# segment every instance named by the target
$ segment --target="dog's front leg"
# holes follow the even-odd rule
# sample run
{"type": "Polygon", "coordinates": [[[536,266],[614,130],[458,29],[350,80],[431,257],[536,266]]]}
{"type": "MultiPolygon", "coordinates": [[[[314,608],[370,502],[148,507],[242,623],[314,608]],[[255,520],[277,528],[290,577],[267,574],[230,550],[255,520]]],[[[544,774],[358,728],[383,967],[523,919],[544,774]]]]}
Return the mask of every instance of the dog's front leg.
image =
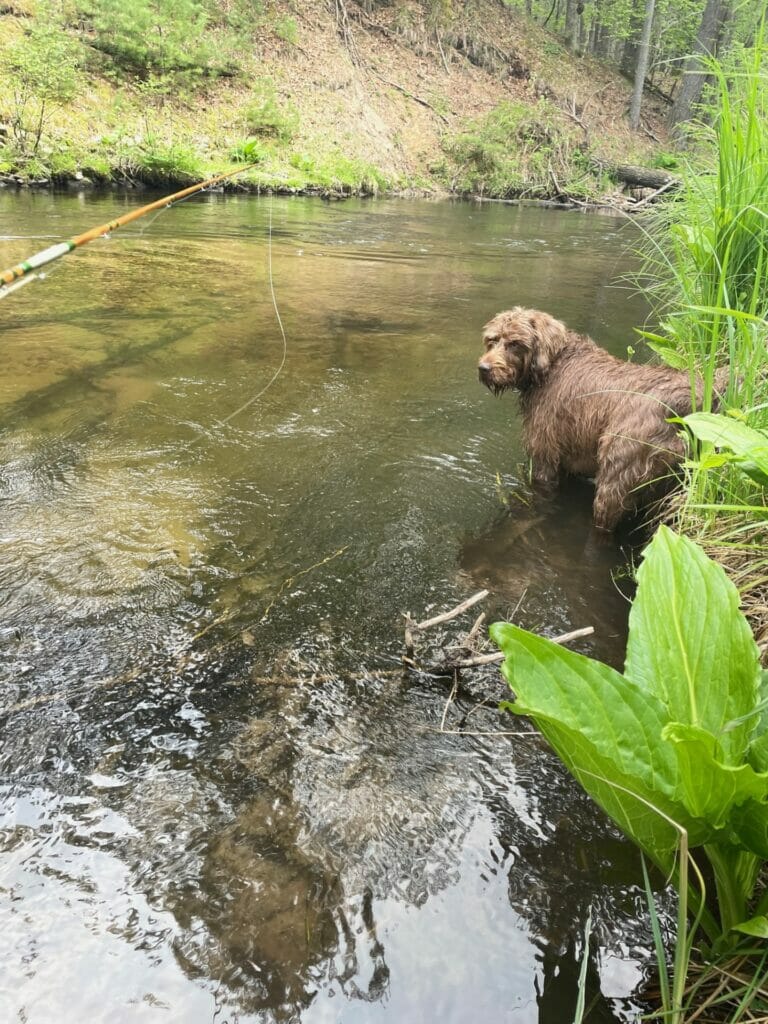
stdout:
{"type": "Polygon", "coordinates": [[[557,463],[547,459],[538,458],[532,453],[530,458],[529,475],[531,484],[544,489],[551,489],[557,484],[559,475],[559,467],[557,463]]]}
{"type": "Polygon", "coordinates": [[[618,495],[612,495],[598,489],[593,505],[593,522],[595,527],[601,530],[614,531],[627,510],[623,506],[618,495]]]}

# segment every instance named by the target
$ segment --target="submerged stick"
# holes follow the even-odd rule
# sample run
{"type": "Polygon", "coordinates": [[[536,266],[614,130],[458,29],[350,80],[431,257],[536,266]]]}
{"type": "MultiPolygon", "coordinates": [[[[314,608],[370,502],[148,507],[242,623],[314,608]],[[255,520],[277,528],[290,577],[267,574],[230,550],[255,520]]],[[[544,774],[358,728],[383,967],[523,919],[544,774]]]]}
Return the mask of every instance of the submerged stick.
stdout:
{"type": "Polygon", "coordinates": [[[466,600],[449,611],[428,620],[425,620],[419,623],[411,624],[411,629],[422,631],[431,627],[453,619],[479,602],[489,595],[489,590],[481,590],[466,600]]]}
{"type": "MultiPolygon", "coordinates": [[[[450,667],[461,668],[480,666],[500,662],[504,660],[505,656],[503,652],[496,652],[488,654],[474,657],[457,661],[450,667]]],[[[594,628],[590,626],[574,630],[550,639],[553,643],[562,644],[584,637],[594,634],[594,628]]]]}
{"type": "Polygon", "coordinates": [[[231,171],[218,175],[155,201],[109,222],[95,227],[66,241],[57,243],[37,253],[18,264],[0,273],[0,299],[19,288],[21,279],[32,280],[36,271],[86,244],[146,215],[153,210],[160,209],[252,168],[256,164],[250,164],[231,171]]]}
{"type": "MultiPolygon", "coordinates": [[[[431,627],[453,619],[488,596],[488,590],[482,590],[447,612],[430,619],[417,623],[413,619],[410,612],[404,613],[405,623],[405,656],[403,660],[406,664],[414,665],[414,660],[416,634],[431,627]]],[[[472,628],[470,635],[474,634],[482,622],[484,616],[481,616],[472,628]]]]}

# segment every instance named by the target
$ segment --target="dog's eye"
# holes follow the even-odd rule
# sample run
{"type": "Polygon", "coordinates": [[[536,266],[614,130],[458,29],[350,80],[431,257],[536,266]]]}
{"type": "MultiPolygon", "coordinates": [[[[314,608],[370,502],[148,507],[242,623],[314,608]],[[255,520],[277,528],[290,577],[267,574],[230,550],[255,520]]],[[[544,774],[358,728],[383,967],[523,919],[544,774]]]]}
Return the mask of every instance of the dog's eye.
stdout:
{"type": "Polygon", "coordinates": [[[490,348],[497,343],[499,337],[491,335],[492,336],[486,336],[484,340],[486,348],[490,348]]]}

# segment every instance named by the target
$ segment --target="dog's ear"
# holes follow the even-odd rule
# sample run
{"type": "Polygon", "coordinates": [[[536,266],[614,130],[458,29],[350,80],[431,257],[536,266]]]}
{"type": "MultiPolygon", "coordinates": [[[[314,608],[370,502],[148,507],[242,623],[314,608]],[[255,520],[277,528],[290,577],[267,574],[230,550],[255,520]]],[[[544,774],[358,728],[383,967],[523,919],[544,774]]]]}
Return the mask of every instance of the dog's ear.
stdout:
{"type": "Polygon", "coordinates": [[[548,314],[536,311],[530,315],[529,322],[534,342],[532,349],[530,367],[529,372],[533,383],[540,384],[544,381],[553,361],[567,343],[567,329],[564,324],[548,314]]]}

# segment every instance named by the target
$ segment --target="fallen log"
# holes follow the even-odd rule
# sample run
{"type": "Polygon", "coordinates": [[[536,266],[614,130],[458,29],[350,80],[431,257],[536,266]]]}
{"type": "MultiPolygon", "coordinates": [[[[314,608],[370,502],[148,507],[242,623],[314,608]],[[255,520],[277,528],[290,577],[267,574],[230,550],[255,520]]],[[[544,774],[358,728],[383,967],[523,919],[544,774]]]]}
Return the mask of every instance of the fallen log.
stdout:
{"type": "Polygon", "coordinates": [[[656,168],[649,168],[633,165],[613,164],[600,162],[600,166],[611,174],[617,180],[632,187],[639,187],[655,189],[671,189],[677,187],[681,184],[677,177],[664,170],[656,168]]]}

